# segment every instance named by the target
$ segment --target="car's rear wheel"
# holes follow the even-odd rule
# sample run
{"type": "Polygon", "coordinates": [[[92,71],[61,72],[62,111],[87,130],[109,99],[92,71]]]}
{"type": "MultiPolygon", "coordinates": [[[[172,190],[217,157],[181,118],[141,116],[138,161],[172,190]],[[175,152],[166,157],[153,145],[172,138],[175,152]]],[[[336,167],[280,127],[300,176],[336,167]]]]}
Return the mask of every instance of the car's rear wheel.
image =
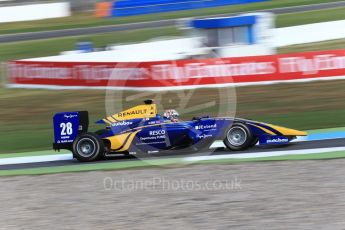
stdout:
{"type": "Polygon", "coordinates": [[[252,141],[249,146],[249,147],[253,147],[259,142],[259,138],[257,137],[253,137],[252,141]]]}
{"type": "Polygon", "coordinates": [[[103,156],[104,150],[104,144],[102,140],[95,134],[91,133],[84,133],[77,137],[75,141],[73,143],[73,151],[74,157],[78,160],[83,162],[87,162],[94,161],[99,159],[103,156]]]}
{"type": "Polygon", "coordinates": [[[235,123],[227,130],[225,140],[224,138],[224,143],[227,147],[228,149],[236,151],[244,150],[252,146],[253,144],[254,139],[251,131],[245,124],[239,123],[235,123]]]}

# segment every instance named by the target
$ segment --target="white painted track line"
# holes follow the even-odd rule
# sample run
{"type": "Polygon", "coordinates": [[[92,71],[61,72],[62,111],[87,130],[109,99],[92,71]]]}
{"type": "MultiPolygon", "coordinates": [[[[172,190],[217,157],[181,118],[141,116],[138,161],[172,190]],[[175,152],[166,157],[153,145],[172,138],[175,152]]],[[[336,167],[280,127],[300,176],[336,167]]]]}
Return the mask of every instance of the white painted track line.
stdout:
{"type": "Polygon", "coordinates": [[[332,148],[323,148],[309,149],[297,150],[275,151],[264,152],[248,153],[244,153],[220,155],[205,156],[201,156],[189,157],[183,158],[184,161],[190,162],[203,161],[210,160],[231,159],[247,159],[254,158],[271,157],[289,155],[299,155],[308,154],[321,153],[334,152],[341,151],[345,151],[345,147],[334,147],[332,148]]]}
{"type": "Polygon", "coordinates": [[[28,163],[50,162],[53,161],[62,161],[71,160],[73,159],[72,154],[57,154],[55,155],[50,155],[36,156],[20,157],[8,158],[0,159],[0,165],[23,164],[28,163]]]}

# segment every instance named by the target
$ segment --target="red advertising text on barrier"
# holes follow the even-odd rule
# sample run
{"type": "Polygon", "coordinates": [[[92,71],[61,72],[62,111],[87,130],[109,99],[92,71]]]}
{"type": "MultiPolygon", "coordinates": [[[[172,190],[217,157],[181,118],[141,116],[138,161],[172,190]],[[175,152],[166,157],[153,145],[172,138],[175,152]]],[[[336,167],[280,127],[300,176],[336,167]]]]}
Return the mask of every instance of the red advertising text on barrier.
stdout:
{"type": "Polygon", "coordinates": [[[157,87],[178,86],[201,85],[250,83],[271,82],[279,82],[293,80],[313,79],[345,76],[345,50],[334,50],[328,51],[297,53],[277,55],[245,57],[214,59],[168,61],[133,63],[89,62],[48,62],[26,61],[13,61],[8,63],[9,84],[32,85],[75,86],[81,86],[92,87],[97,86],[104,87],[108,86],[115,87],[157,87]]]}

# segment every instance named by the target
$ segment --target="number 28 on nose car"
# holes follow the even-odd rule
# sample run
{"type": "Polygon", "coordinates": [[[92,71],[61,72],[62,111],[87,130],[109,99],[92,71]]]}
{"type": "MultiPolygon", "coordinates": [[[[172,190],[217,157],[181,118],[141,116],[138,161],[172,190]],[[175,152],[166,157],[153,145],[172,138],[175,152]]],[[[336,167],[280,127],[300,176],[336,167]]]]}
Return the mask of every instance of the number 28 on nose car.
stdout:
{"type": "Polygon", "coordinates": [[[258,143],[261,145],[286,145],[298,136],[307,136],[305,132],[250,120],[230,117],[213,117],[205,116],[195,117],[191,120],[187,121],[183,121],[179,119],[179,113],[173,109],[167,110],[162,114],[158,114],[156,104],[151,100],[146,100],[143,104],[109,116],[96,122],[105,126],[104,128],[94,132],[88,132],[89,120],[87,111],[67,112],[56,113],[53,119],[54,129],[54,139],[53,147],[55,150],[66,149],[71,151],[74,157],[80,161],[94,161],[102,158],[114,156],[121,154],[130,154],[134,155],[139,154],[169,153],[176,151],[182,151],[193,152],[208,148],[216,141],[223,141],[227,149],[234,151],[238,151],[245,150],[252,147],[258,143]]]}

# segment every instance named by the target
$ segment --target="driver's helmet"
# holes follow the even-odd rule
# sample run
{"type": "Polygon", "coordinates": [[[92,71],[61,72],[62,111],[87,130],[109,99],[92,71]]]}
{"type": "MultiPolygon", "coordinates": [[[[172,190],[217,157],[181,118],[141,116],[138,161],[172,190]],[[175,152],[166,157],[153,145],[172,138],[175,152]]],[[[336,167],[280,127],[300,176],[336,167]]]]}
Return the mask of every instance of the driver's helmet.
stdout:
{"type": "Polygon", "coordinates": [[[164,115],[163,113],[164,118],[165,118],[173,122],[178,122],[179,120],[179,114],[176,110],[172,109],[168,110],[165,110],[164,115]]]}

